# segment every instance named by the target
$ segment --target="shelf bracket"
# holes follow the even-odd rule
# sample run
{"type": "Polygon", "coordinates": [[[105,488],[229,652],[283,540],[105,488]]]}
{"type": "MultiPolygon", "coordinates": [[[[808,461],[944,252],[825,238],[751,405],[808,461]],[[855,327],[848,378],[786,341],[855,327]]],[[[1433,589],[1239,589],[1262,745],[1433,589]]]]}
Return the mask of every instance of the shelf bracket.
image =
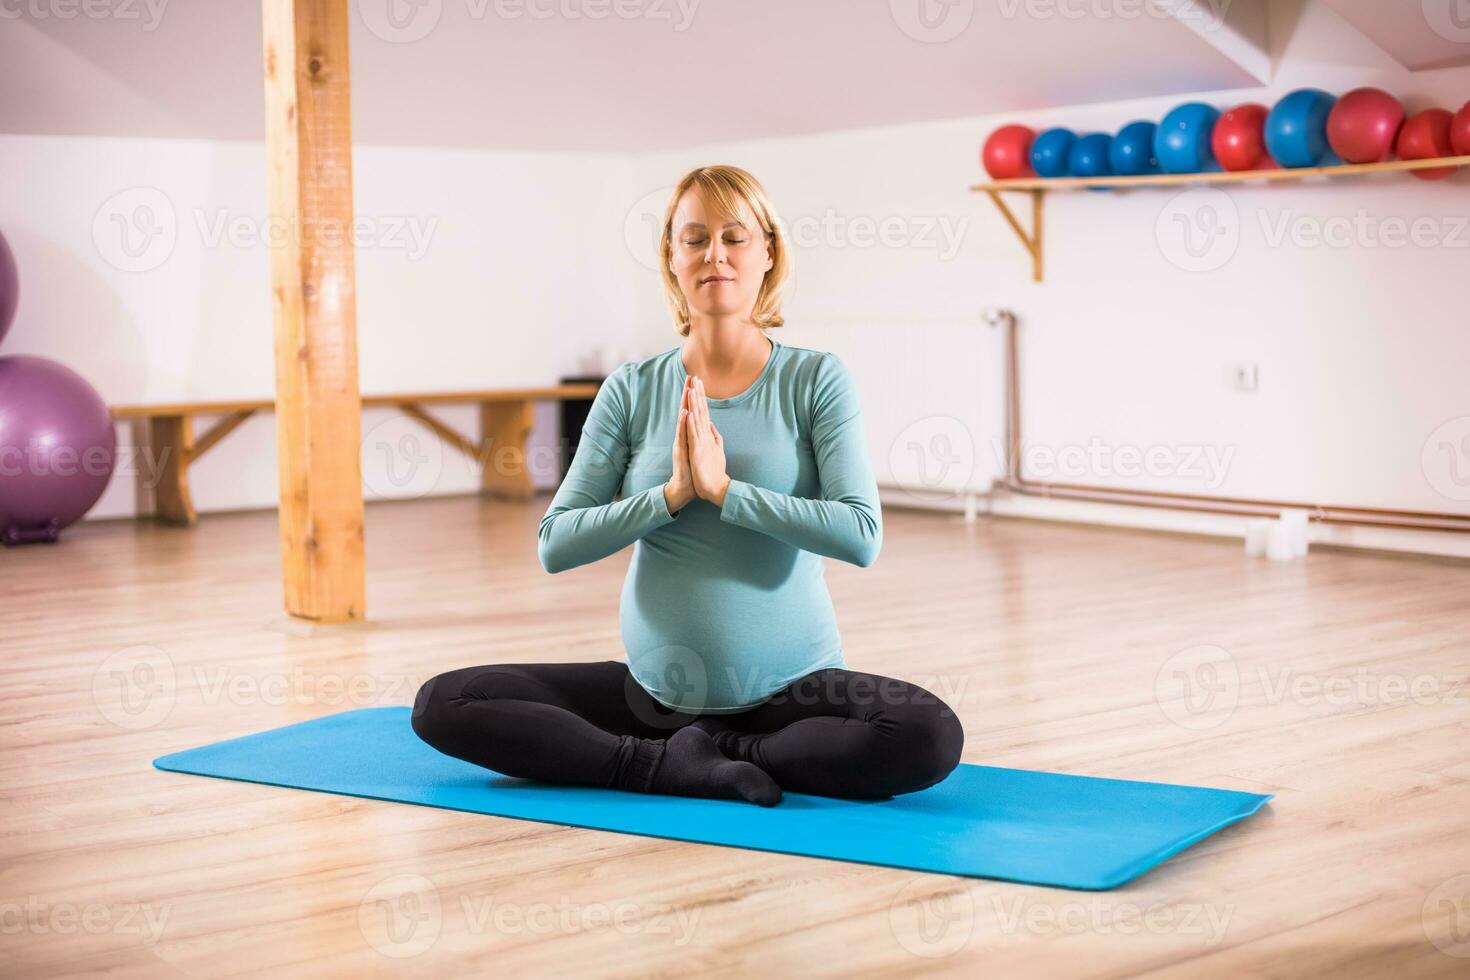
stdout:
{"type": "Polygon", "coordinates": [[[1043,282],[1043,216],[1044,190],[1036,188],[1025,191],[1030,196],[1032,215],[1031,225],[1032,229],[1029,234],[1022,226],[1015,215],[996,190],[986,188],[986,192],[1028,252],[1032,259],[1033,282],[1043,282]]]}

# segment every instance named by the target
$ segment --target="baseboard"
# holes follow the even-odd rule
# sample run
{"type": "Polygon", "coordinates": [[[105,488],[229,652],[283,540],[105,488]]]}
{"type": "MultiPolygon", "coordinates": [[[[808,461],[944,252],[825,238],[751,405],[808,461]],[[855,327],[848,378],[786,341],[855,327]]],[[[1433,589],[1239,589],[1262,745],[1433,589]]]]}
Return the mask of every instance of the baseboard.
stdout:
{"type": "MultiPolygon", "coordinates": [[[[996,517],[1027,519],[1174,533],[1236,540],[1242,549],[1247,517],[1088,501],[1065,500],[1006,493],[991,495],[977,492],[972,505],[976,513],[996,517]]],[[[1310,547],[1331,550],[1441,558],[1459,561],[1470,560],[1470,534],[1318,523],[1309,525],[1310,547]]],[[[898,487],[879,487],[884,507],[965,514],[967,503],[966,494],[918,494],[898,487]]]]}

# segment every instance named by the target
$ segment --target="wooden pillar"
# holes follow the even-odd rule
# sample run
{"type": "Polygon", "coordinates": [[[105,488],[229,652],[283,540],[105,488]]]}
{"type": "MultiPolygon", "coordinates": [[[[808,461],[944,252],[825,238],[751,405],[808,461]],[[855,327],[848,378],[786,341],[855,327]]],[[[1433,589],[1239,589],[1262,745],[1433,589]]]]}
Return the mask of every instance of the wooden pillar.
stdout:
{"type": "Polygon", "coordinates": [[[357,371],[348,35],[348,0],[263,0],[267,159],[275,337],[281,538],[285,601],[289,615],[317,622],[360,620],[365,616],[364,521],[360,465],[360,396],[357,371]]]}

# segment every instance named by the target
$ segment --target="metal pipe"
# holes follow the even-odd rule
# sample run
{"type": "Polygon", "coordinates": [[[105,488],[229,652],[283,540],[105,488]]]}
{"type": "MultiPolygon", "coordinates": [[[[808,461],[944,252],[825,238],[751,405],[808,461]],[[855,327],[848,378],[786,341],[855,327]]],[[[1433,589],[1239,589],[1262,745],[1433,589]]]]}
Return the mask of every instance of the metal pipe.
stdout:
{"type": "Polygon", "coordinates": [[[1470,533],[1470,515],[1269,500],[1143,490],[1138,491],[1079,484],[1035,482],[1025,479],[1021,472],[1021,430],[1017,326],[1013,312],[999,311],[986,316],[992,326],[1003,325],[1006,329],[1007,416],[1006,433],[1007,475],[994,484],[1024,495],[1181,510],[1251,516],[1272,516],[1284,508],[1308,510],[1310,519],[1322,523],[1470,533]]]}

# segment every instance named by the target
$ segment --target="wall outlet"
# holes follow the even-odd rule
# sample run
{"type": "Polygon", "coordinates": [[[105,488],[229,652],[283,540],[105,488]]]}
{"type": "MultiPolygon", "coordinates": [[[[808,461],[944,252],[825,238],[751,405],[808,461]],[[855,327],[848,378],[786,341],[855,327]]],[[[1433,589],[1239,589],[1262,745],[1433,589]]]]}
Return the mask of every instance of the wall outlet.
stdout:
{"type": "Polygon", "coordinates": [[[1244,392],[1256,392],[1259,388],[1259,366],[1256,362],[1236,365],[1233,374],[1234,389],[1244,392]]]}

